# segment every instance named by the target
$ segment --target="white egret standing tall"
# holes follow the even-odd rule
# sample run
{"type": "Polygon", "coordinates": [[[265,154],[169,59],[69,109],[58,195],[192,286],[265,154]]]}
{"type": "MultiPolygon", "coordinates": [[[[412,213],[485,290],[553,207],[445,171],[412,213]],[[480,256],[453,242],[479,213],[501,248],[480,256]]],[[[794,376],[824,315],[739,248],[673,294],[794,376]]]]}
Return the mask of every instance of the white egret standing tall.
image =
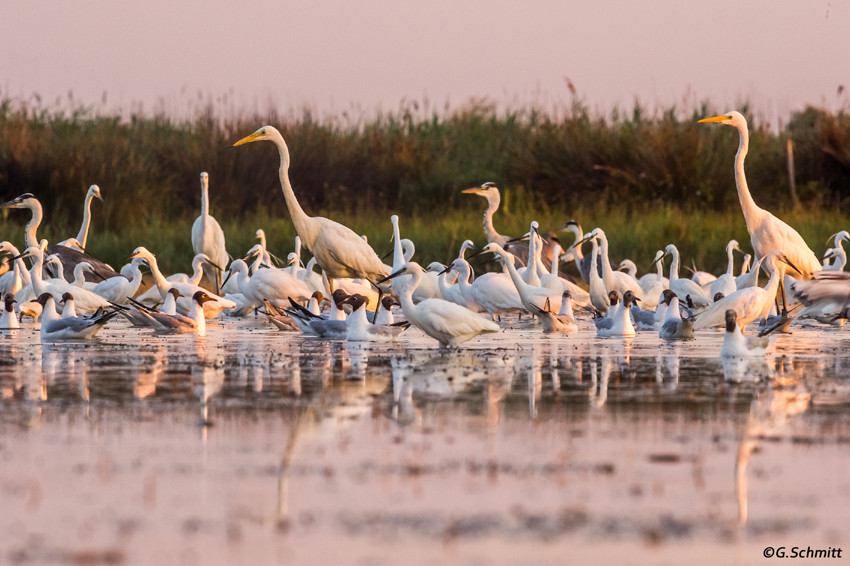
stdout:
{"type": "Polygon", "coordinates": [[[323,217],[312,217],[307,215],[298,203],[289,178],[290,156],[288,148],[279,131],[271,126],[263,126],[255,132],[235,142],[234,146],[257,141],[266,140],[273,142],[279,150],[280,159],[279,180],[294,226],[303,243],[316,259],[318,264],[326,273],[329,280],[340,278],[362,278],[373,281],[386,276],[386,268],[371,246],[351,229],[339,223],[323,217]]]}
{"type": "Polygon", "coordinates": [[[808,278],[823,267],[816,256],[797,231],[768,211],[759,207],[750,194],[745,176],[744,163],[748,151],[749,139],[747,120],[740,112],[732,111],[727,114],[703,119],[698,122],[715,122],[735,127],[739,133],[739,145],[735,162],[735,174],[738,196],[756,258],[764,257],[773,250],[782,250],[790,263],[800,270],[801,277],[808,278]]]}
{"type": "Polygon", "coordinates": [[[221,294],[222,277],[223,271],[228,263],[228,255],[226,250],[224,233],[216,219],[209,214],[209,174],[203,171],[200,175],[201,191],[201,213],[194,222],[192,228],[192,245],[195,254],[205,253],[214,265],[203,264],[203,270],[207,279],[214,289],[216,294],[221,294]]]}

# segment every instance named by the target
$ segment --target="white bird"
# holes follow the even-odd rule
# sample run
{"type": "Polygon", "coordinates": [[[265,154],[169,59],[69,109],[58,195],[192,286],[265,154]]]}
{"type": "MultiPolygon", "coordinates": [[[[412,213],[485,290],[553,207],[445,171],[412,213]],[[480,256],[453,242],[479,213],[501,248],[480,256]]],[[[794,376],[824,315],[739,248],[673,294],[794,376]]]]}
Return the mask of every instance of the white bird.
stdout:
{"type": "Polygon", "coordinates": [[[91,317],[71,316],[62,319],[57,313],[53,297],[50,293],[46,292],[40,295],[37,300],[42,306],[42,316],[40,334],[41,342],[49,342],[65,340],[75,340],[90,339],[102,329],[106,322],[116,315],[117,311],[100,312],[91,317]]]}
{"type": "Polygon", "coordinates": [[[588,234],[584,236],[584,240],[598,239],[599,243],[599,254],[601,259],[602,271],[602,279],[607,291],[615,290],[622,295],[627,291],[631,290],[633,294],[638,300],[642,300],[642,290],[638,282],[635,278],[624,272],[618,271],[614,271],[611,266],[608,254],[608,242],[607,237],[601,228],[596,228],[588,234]]]}
{"type": "Polygon", "coordinates": [[[723,115],[703,119],[698,122],[715,122],[735,127],[739,134],[739,145],[735,160],[735,176],[739,200],[755,254],[757,258],[765,256],[773,250],[782,250],[791,264],[795,265],[802,278],[808,278],[815,272],[821,270],[822,266],[814,253],[808,246],[800,234],[786,223],[756,204],[750,193],[745,176],[744,163],[748,151],[749,137],[747,121],[740,112],[733,111],[723,115]]]}
{"type": "Polygon", "coordinates": [[[663,262],[661,260],[665,254],[665,250],[658,250],[654,258],[653,263],[656,267],[656,273],[646,273],[637,280],[643,292],[643,297],[644,307],[649,310],[657,308],[659,299],[664,290],[669,288],[669,279],[663,275],[663,262]]]}
{"type": "Polygon", "coordinates": [[[613,315],[597,321],[597,335],[601,337],[633,337],[636,333],[630,315],[630,307],[637,299],[631,290],[627,290],[623,296],[623,300],[616,306],[613,315]]]}
{"type": "Polygon", "coordinates": [[[422,279],[422,268],[416,262],[408,262],[399,270],[394,272],[384,279],[390,279],[406,273],[412,274],[413,279],[400,296],[402,310],[409,322],[440,343],[441,348],[457,348],[463,343],[483,333],[494,333],[500,330],[497,324],[461,306],[442,299],[427,299],[415,304],[412,298],[413,292],[422,279]]]}
{"type": "Polygon", "coordinates": [[[294,226],[303,243],[313,255],[330,280],[338,278],[361,278],[372,281],[386,276],[386,269],[383,263],[371,247],[351,229],[339,223],[323,217],[310,217],[303,210],[298,202],[291,185],[289,177],[290,157],[288,148],[279,131],[271,126],[264,126],[255,132],[237,141],[234,146],[262,140],[272,141],[277,147],[280,157],[279,177],[282,189],[294,226]]]}
{"type": "Polygon", "coordinates": [[[764,259],[762,265],[771,276],[764,288],[758,287],[748,287],[738,290],[710,305],[696,317],[694,326],[696,330],[724,325],[726,321],[726,310],[731,309],[737,313],[737,320],[742,330],[750,323],[767,317],[770,311],[785,270],[785,265],[790,265],[788,258],[780,250],[772,250],[764,259]]]}
{"type": "MultiPolygon", "coordinates": [[[[200,288],[201,280],[204,274],[204,264],[211,262],[209,258],[205,253],[199,253],[194,256],[192,262],[192,274],[180,273],[175,273],[166,277],[166,281],[170,283],[186,283],[200,288]]],[[[150,306],[160,303],[166,298],[158,285],[153,285],[136,299],[141,303],[150,306]]],[[[126,278],[131,279],[133,275],[132,272],[126,278]]],[[[233,291],[238,293],[238,287],[233,291]]],[[[211,263],[210,268],[215,269],[211,263]]],[[[122,267],[122,275],[127,275],[123,273],[122,267]]]]}
{"type": "Polygon", "coordinates": [[[729,309],[724,312],[725,326],[725,332],[723,344],[721,350],[721,358],[738,357],[764,356],[776,335],[766,336],[744,336],[742,330],[737,321],[738,317],[734,309],[729,309]]]}
{"type": "MultiPolygon", "coordinates": [[[[403,264],[411,260],[416,251],[412,240],[400,238],[399,219],[397,215],[392,215],[390,219],[393,230],[393,256],[392,271],[400,269],[403,264]]],[[[413,298],[416,302],[429,298],[441,298],[437,274],[426,270],[423,274],[422,281],[414,293],[413,298]]],[[[394,292],[399,295],[410,280],[409,276],[393,278],[391,284],[394,292]]]]}
{"type": "Polygon", "coordinates": [[[87,244],[87,238],[91,223],[91,202],[95,197],[103,202],[100,189],[98,185],[91,185],[88,190],[84,200],[84,212],[81,227],[76,238],[70,238],[59,243],[59,245],[75,247],[79,247],[81,251],[85,251],[87,244]]]}
{"type": "Polygon", "coordinates": [[[496,243],[511,254],[515,261],[517,261],[522,265],[526,265],[528,249],[527,246],[518,241],[512,241],[513,239],[508,236],[498,233],[494,227],[493,222],[493,215],[498,210],[501,198],[499,189],[495,183],[491,182],[486,182],[479,186],[463,190],[462,193],[479,195],[487,200],[488,205],[484,212],[483,221],[483,228],[485,237],[488,243],[496,243]]]}
{"type": "Polygon", "coordinates": [[[488,272],[478,276],[471,285],[472,297],[482,310],[488,312],[493,320],[504,314],[513,313],[521,313],[525,310],[518,292],[509,275],[503,272],[488,272]]]}
{"type": "Polygon", "coordinates": [[[847,261],[847,256],[842,244],[843,241],[850,241],[850,235],[847,231],[843,230],[833,236],[834,240],[834,248],[831,248],[824,257],[825,261],[828,257],[833,259],[832,263],[823,267],[824,270],[843,271],[847,261]]]}
{"type": "Polygon", "coordinates": [[[228,261],[228,255],[226,249],[224,232],[216,219],[209,214],[209,174],[203,171],[200,175],[201,193],[201,213],[193,223],[191,235],[192,244],[195,254],[205,253],[213,265],[203,264],[203,271],[216,294],[221,294],[222,277],[223,271],[228,261]]]}
{"type": "Polygon", "coordinates": [[[563,293],[542,287],[529,285],[522,279],[515,266],[513,256],[496,243],[488,243],[479,253],[494,253],[498,255],[503,265],[508,271],[510,277],[520,297],[524,308],[532,314],[537,315],[545,311],[554,312],[559,311],[563,293]]]}
{"type": "Polygon", "coordinates": [[[263,304],[263,300],[267,300],[280,309],[290,306],[290,298],[305,305],[314,293],[305,283],[285,270],[278,268],[266,268],[257,270],[253,275],[249,274],[248,266],[243,260],[237,259],[232,262],[230,268],[230,276],[237,278],[240,291],[246,298],[258,306],[263,304]]]}
{"type": "Polygon", "coordinates": [[[729,241],[726,247],[727,259],[727,271],[710,283],[708,287],[708,295],[713,299],[717,293],[722,293],[725,297],[737,290],[736,277],[734,274],[734,261],[733,252],[736,250],[741,252],[738,242],[734,239],[729,241]]]}
{"type": "Polygon", "coordinates": [[[124,305],[128,303],[128,299],[135,296],[141,284],[143,276],[140,269],[140,265],[146,261],[143,258],[139,257],[132,260],[130,264],[133,277],[129,280],[123,276],[110,278],[97,284],[91,289],[95,294],[99,295],[108,301],[112,303],[124,305]]]}
{"type": "MultiPolygon", "coordinates": [[[[134,250],[129,259],[144,258],[152,274],[155,284],[159,289],[160,295],[164,298],[169,289],[173,287],[179,291],[181,296],[177,302],[178,311],[185,314],[191,311],[195,304],[193,297],[197,291],[206,291],[200,287],[186,283],[168,281],[159,270],[157,260],[153,253],[141,245],[134,250]]],[[[228,299],[221,297],[210,292],[202,303],[206,318],[211,319],[219,315],[222,310],[236,308],[236,303],[228,299]]]]}
{"type": "Polygon", "coordinates": [[[14,309],[15,298],[12,293],[7,293],[4,298],[4,305],[2,314],[0,314],[0,330],[18,329],[20,325],[17,315],[14,309]]]}
{"type": "Polygon", "coordinates": [[[44,261],[44,256],[41,247],[36,246],[29,248],[17,257],[33,257],[35,260],[30,271],[33,291],[38,297],[47,292],[53,296],[54,301],[61,300],[62,295],[66,292],[71,292],[75,298],[77,310],[82,314],[92,314],[100,308],[107,308],[111,306],[108,301],[90,291],[75,286],[61,279],[44,280],[42,276],[42,269],[44,261]]]}
{"type": "MultiPolygon", "coordinates": [[[[96,275],[91,276],[94,281],[98,278],[105,279],[119,274],[108,265],[95,258],[72,247],[54,245],[47,248],[47,254],[57,254],[61,259],[65,271],[64,276],[67,281],[73,279],[73,270],[75,265],[81,261],[87,261],[91,264],[96,275]]],[[[6,203],[0,205],[0,209],[7,208],[29,209],[31,217],[25,228],[25,239],[27,248],[38,247],[37,230],[43,218],[42,206],[36,197],[30,193],[25,193],[6,203]]]]}
{"type": "Polygon", "coordinates": [[[713,302],[706,292],[701,286],[691,279],[679,277],[680,255],[677,247],[673,244],[668,244],[665,249],[665,255],[671,255],[672,259],[669,274],[669,289],[675,292],[682,302],[686,301],[686,297],[690,296],[695,306],[699,308],[707,306],[713,302]]]}
{"type": "Polygon", "coordinates": [[[24,287],[31,285],[31,280],[29,272],[20,256],[19,249],[7,241],[3,241],[0,245],[0,253],[7,254],[13,258],[18,258],[11,260],[13,268],[9,271],[0,276],[0,297],[10,293],[14,295],[24,287]]]}
{"type": "Polygon", "coordinates": [[[813,318],[826,323],[832,322],[837,318],[844,318],[839,316],[840,312],[850,305],[850,272],[823,270],[815,273],[811,280],[796,281],[791,285],[791,289],[797,299],[804,304],[805,308],[798,313],[799,318],[813,318]]]}

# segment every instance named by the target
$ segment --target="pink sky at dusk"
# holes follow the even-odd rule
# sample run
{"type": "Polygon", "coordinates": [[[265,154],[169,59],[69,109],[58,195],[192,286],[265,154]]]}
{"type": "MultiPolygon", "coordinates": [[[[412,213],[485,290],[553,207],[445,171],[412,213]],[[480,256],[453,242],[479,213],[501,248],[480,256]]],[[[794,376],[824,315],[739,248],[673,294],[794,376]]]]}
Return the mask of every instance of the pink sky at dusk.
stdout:
{"type": "Polygon", "coordinates": [[[161,109],[178,114],[198,106],[199,97],[238,112],[264,111],[271,105],[284,112],[308,106],[323,115],[350,112],[395,111],[403,100],[428,101],[432,109],[458,108],[473,98],[485,98],[515,108],[532,102],[545,109],[572,103],[566,80],[572,81],[582,102],[605,114],[615,105],[630,110],[636,99],[650,109],[675,105],[688,111],[706,99],[719,111],[730,110],[746,99],[759,115],[786,120],[790,113],[811,104],[834,110],[848,105],[848,94],[838,95],[839,85],[850,86],[850,5],[832,0],[676,1],[633,2],[626,0],[509,2],[505,0],[416,2],[327,0],[322,2],[261,0],[250,2],[148,0],[144,2],[94,0],[10,2],[0,1],[0,94],[29,100],[35,92],[49,105],[72,90],[75,101],[104,110],[161,109]]]}

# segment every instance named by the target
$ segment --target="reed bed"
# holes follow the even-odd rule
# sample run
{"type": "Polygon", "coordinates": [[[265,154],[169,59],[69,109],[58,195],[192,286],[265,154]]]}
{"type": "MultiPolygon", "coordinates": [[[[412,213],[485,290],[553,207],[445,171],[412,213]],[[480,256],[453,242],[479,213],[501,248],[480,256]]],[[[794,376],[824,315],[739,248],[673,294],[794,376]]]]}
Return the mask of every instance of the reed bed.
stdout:
{"type": "MultiPolygon", "coordinates": [[[[718,113],[706,105],[684,116],[677,108],[651,113],[639,107],[600,118],[578,103],[556,115],[534,110],[503,111],[481,101],[444,115],[408,108],[366,120],[318,119],[309,111],[285,117],[274,113],[220,118],[210,106],[190,120],[175,120],[162,115],[105,116],[92,109],[60,110],[7,98],[0,100],[0,201],[28,191],[38,196],[45,208],[45,222],[38,235],[55,241],[76,233],[80,221],[82,199],[90,183],[100,184],[106,202],[95,202],[90,252],[118,265],[138,245],[145,245],[160,257],[165,270],[186,270],[191,257],[190,228],[199,210],[199,172],[210,172],[211,212],[223,225],[231,254],[238,256],[254,243],[255,229],[265,228],[271,249],[282,254],[291,250],[294,233],[277,181],[278,157],[271,143],[232,148],[231,143],[267,122],[280,128],[292,151],[291,179],[307,213],[330,216],[366,235],[379,253],[390,249],[390,213],[400,214],[402,233],[416,242],[420,261],[449,260],[464,239],[483,240],[480,221],[485,201],[459,191],[487,180],[497,182],[503,190],[502,209],[494,220],[500,232],[521,235],[535,218],[546,231],[575,218],[588,230],[600,225],[610,237],[612,258],[631,257],[645,270],[656,250],[673,241],[682,251],[686,263],[717,271],[725,265],[724,245],[731,237],[750,247],[736,196],[732,163],[738,139],[734,129],[695,123],[698,118],[718,113]]],[[[794,115],[779,132],[752,119],[747,174],[756,201],[796,226],[818,254],[829,234],[848,227],[847,203],[850,198],[850,114],[809,108],[794,115]],[[786,144],[789,138],[794,144],[798,205],[790,198],[786,144]]],[[[21,245],[26,213],[10,209],[0,214],[0,237],[21,245]]]]}

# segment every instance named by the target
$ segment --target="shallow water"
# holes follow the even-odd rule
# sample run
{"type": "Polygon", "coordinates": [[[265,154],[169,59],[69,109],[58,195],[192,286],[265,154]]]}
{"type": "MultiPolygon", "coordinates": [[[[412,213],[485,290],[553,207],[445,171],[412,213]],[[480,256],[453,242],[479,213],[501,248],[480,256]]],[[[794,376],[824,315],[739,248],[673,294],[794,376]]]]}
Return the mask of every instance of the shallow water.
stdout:
{"type": "Polygon", "coordinates": [[[0,338],[0,564],[230,564],[234,563],[463,564],[559,564],[574,562],[749,564],[761,560],[765,546],[837,548],[850,552],[845,526],[850,523],[850,476],[845,472],[850,452],[850,333],[835,329],[799,328],[777,339],[775,354],[755,361],[724,363],[718,358],[723,333],[701,332],[695,342],[667,345],[650,332],[631,339],[599,339],[588,329],[576,335],[548,337],[524,323],[471,342],[459,351],[439,352],[433,341],[413,329],[391,344],[352,344],[322,341],[268,328],[264,321],[251,319],[212,324],[207,337],[160,337],[113,321],[94,343],[39,344],[32,327],[0,338]]]}

